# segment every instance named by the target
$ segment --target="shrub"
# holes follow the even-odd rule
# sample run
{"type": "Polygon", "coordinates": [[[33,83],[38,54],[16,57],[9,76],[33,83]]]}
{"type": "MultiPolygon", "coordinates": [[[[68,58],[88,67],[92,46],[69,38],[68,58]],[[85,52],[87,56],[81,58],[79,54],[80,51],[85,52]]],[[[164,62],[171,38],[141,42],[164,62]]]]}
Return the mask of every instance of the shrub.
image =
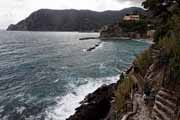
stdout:
{"type": "Polygon", "coordinates": [[[126,103],[127,98],[128,99],[130,94],[133,87],[133,81],[127,77],[126,76],[118,86],[116,91],[115,92],[115,109],[118,113],[123,112],[124,112],[126,105],[125,107],[126,103]]]}
{"type": "Polygon", "coordinates": [[[119,26],[121,27],[124,32],[134,32],[145,33],[146,32],[148,28],[147,27],[147,22],[145,20],[133,21],[123,21],[123,20],[119,22],[119,26]]]}
{"type": "Polygon", "coordinates": [[[135,67],[138,69],[142,76],[144,76],[148,68],[152,63],[153,61],[150,50],[148,49],[146,50],[142,53],[136,57],[135,63],[135,67]]]}
{"type": "Polygon", "coordinates": [[[158,46],[163,49],[163,54],[164,56],[168,56],[168,58],[167,58],[169,62],[168,63],[166,66],[168,67],[169,72],[166,73],[166,77],[164,78],[166,78],[164,82],[166,83],[164,84],[171,85],[175,85],[176,83],[180,78],[180,37],[179,35],[174,33],[173,31],[172,34],[169,36],[165,36],[164,38],[160,39],[158,46]]]}
{"type": "Polygon", "coordinates": [[[176,40],[174,39],[170,39],[167,37],[163,37],[165,38],[160,39],[159,43],[159,47],[162,48],[164,53],[169,56],[169,54],[170,56],[172,52],[173,54],[176,50],[176,40]]]}

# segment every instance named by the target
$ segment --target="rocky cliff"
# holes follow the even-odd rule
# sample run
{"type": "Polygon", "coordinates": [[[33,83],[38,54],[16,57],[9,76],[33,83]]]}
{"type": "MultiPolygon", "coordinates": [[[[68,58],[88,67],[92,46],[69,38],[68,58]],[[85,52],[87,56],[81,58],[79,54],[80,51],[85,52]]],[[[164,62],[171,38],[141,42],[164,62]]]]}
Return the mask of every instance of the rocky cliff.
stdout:
{"type": "Polygon", "coordinates": [[[87,10],[72,10],[74,9],[68,10],[57,10],[41,9],[32,13],[30,16],[14,25],[10,25],[7,29],[8,30],[27,31],[94,31],[99,30],[102,26],[106,25],[111,24],[117,21],[117,20],[125,15],[133,12],[144,13],[144,11],[142,8],[132,7],[133,8],[129,8],[118,11],[109,11],[99,12],[87,10]]]}

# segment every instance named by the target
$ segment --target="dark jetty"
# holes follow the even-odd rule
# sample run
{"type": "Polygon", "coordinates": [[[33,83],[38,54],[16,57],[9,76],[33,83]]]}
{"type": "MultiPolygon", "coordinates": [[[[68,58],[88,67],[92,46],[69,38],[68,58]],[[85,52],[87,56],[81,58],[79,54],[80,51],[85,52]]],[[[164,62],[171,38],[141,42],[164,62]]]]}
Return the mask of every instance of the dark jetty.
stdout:
{"type": "Polygon", "coordinates": [[[100,44],[103,42],[98,42],[98,43],[94,45],[94,46],[87,49],[88,53],[89,52],[95,49],[100,46],[100,44]]]}
{"type": "Polygon", "coordinates": [[[99,39],[99,37],[84,37],[86,38],[81,38],[78,40],[88,40],[95,39],[99,39]]]}

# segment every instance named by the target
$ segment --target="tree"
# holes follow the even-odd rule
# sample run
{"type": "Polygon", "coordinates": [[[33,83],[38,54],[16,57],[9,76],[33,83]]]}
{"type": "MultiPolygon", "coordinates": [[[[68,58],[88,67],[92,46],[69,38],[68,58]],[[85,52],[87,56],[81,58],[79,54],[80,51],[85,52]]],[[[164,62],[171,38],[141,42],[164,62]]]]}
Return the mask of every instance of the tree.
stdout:
{"type": "MultiPolygon", "coordinates": [[[[155,42],[159,40],[158,39],[166,35],[170,33],[168,32],[171,32],[172,27],[170,23],[170,19],[172,19],[172,18],[175,14],[179,14],[180,8],[180,0],[147,0],[141,4],[143,5],[145,9],[147,9],[151,16],[152,20],[153,20],[156,27],[156,31],[157,31],[155,35],[155,42]]],[[[175,27],[177,26],[172,26],[175,27]]]]}

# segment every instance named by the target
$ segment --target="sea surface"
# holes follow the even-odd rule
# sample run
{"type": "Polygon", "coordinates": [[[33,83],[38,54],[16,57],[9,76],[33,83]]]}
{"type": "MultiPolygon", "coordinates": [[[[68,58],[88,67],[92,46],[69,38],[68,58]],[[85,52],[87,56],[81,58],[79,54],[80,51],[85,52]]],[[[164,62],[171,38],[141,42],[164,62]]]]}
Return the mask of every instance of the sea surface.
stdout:
{"type": "Polygon", "coordinates": [[[92,92],[102,85],[105,84],[109,84],[117,81],[120,73],[128,68],[131,64],[136,55],[142,51],[150,45],[149,43],[141,41],[136,41],[124,40],[114,41],[110,40],[108,41],[92,40],[80,41],[79,38],[92,36],[94,37],[100,35],[97,33],[89,33],[67,32],[14,32],[0,31],[0,120],[64,120],[75,112],[74,110],[88,93],[92,92]],[[88,49],[96,45],[98,45],[92,51],[88,51],[88,49]]]}

